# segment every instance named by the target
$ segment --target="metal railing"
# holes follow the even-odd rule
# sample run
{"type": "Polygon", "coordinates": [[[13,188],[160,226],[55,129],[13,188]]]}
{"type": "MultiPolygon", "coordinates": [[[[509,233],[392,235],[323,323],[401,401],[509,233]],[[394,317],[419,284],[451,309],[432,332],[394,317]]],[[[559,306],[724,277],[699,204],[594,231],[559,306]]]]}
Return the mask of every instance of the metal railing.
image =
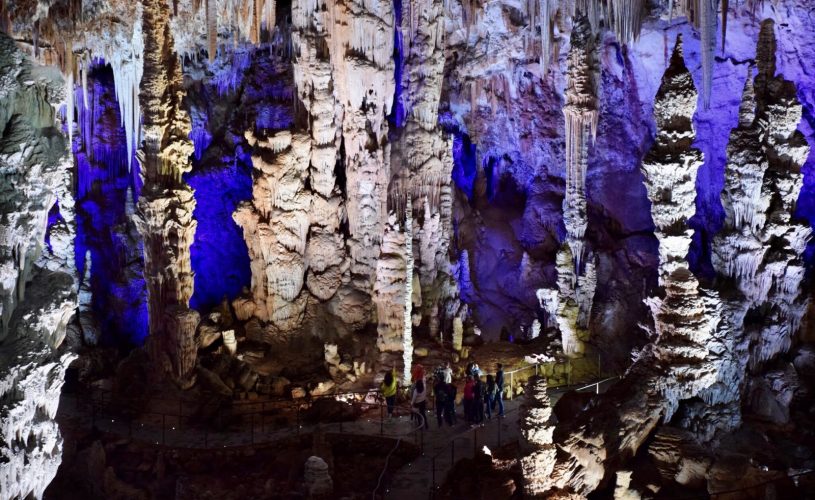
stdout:
{"type": "MultiPolygon", "coordinates": [[[[92,428],[160,446],[209,449],[262,444],[300,433],[310,423],[335,432],[359,432],[361,425],[365,427],[363,434],[375,435],[370,424],[378,424],[380,436],[390,437],[385,428],[386,404],[379,391],[371,390],[329,394],[293,400],[269,400],[220,405],[195,405],[179,400],[174,402],[176,411],[148,409],[128,411],[128,404],[119,404],[108,391],[93,391],[85,397],[64,394],[60,416],[78,419],[92,428]],[[317,415],[317,403],[322,400],[336,400],[346,412],[326,420],[324,415],[317,415]],[[378,418],[372,417],[371,412],[378,410],[378,418]]],[[[404,414],[410,414],[409,404],[401,400],[396,410],[404,414]]],[[[415,439],[417,446],[422,446],[421,437],[417,435],[415,439]]]]}

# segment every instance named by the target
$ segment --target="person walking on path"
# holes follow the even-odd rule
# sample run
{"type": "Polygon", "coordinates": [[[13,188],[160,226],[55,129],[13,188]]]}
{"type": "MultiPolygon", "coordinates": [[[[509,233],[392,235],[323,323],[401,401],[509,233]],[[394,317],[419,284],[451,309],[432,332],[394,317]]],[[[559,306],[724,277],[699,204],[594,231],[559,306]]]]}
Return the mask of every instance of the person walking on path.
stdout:
{"type": "Polygon", "coordinates": [[[425,430],[429,429],[426,413],[426,408],[427,402],[426,398],[427,394],[424,379],[419,379],[414,385],[411,404],[413,411],[412,415],[416,415],[416,420],[420,427],[424,426],[425,430]]]}
{"type": "Polygon", "coordinates": [[[380,387],[382,394],[386,401],[388,417],[393,417],[396,399],[398,381],[395,366],[390,371],[385,374],[383,381],[380,387]]]}
{"type": "Polygon", "coordinates": [[[503,366],[500,362],[496,364],[497,369],[495,378],[496,390],[496,394],[495,399],[493,403],[493,410],[495,409],[496,403],[498,408],[498,417],[501,418],[505,417],[504,412],[503,396],[504,388],[504,375],[503,366]]]}
{"type": "Polygon", "coordinates": [[[474,410],[473,406],[475,394],[474,394],[475,382],[471,374],[467,374],[466,380],[463,391],[463,403],[466,423],[473,425],[474,421],[474,410]]]}
{"type": "Polygon", "coordinates": [[[497,392],[497,387],[493,375],[487,375],[486,379],[485,392],[485,406],[487,418],[491,421],[492,415],[492,408],[495,403],[495,400],[497,392]]]}

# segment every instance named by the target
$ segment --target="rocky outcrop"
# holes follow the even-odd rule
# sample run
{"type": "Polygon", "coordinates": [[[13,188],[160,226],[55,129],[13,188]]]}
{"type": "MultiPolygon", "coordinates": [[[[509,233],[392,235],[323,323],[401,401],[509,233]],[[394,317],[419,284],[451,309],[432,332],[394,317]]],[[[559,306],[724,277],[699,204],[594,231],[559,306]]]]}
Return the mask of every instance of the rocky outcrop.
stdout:
{"type": "Polygon", "coordinates": [[[0,192],[0,293],[2,297],[2,330],[0,334],[0,473],[0,490],[5,498],[40,497],[55,475],[62,459],[62,440],[55,418],[66,368],[75,356],[59,350],[77,306],[77,283],[73,261],[73,197],[67,198],[67,189],[71,184],[71,164],[65,139],[59,130],[54,110],[65,97],[62,80],[54,69],[34,66],[4,33],[0,33],[0,162],[3,170],[0,192]],[[49,213],[64,207],[65,214],[59,224],[49,224],[49,213]],[[49,234],[53,239],[46,245],[49,234]]]}
{"type": "Polygon", "coordinates": [[[142,147],[139,153],[143,186],[137,204],[136,224],[143,240],[144,254],[144,274],[148,295],[149,331],[149,350],[153,362],[184,389],[194,384],[197,344],[194,335],[200,318],[197,312],[189,309],[189,301],[193,292],[193,277],[190,258],[190,249],[197,225],[193,217],[195,202],[192,189],[182,180],[182,175],[191,169],[190,157],[194,148],[188,137],[191,127],[189,117],[182,105],[183,94],[180,63],[174,49],[173,38],[168,26],[170,16],[168,4],[157,0],[144,0],[142,21],[145,44],[144,73],[141,84],[141,102],[144,110],[142,147]]]}
{"type": "Polygon", "coordinates": [[[773,21],[763,21],[756,51],[757,76],[748,75],[740,105],[738,126],[732,130],[727,148],[728,158],[725,173],[725,185],[721,195],[725,218],[723,228],[713,241],[712,261],[716,270],[724,279],[722,287],[725,300],[723,322],[712,342],[712,349],[720,352],[717,384],[704,394],[709,407],[689,409],[684,426],[695,430],[702,440],[711,440],[717,432],[733,430],[741,424],[741,412],[746,390],[752,393],[746,399],[747,405],[760,413],[770,412],[775,420],[786,420],[764,403],[773,399],[760,376],[751,382],[745,364],[754,372],[791,349],[809,299],[800,293],[804,275],[803,252],[812,230],[793,216],[803,180],[800,170],[810,149],[797,127],[801,119],[801,107],[794,85],[776,72],[776,44],[773,21]]]}

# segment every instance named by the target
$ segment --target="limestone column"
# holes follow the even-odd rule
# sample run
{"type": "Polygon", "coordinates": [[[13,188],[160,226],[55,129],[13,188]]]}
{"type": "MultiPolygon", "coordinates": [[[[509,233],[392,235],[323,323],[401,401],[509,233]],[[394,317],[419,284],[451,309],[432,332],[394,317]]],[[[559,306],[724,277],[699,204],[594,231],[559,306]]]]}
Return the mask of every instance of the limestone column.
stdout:
{"type": "Polygon", "coordinates": [[[190,249],[197,225],[193,217],[195,202],[192,189],[182,180],[182,175],[191,169],[192,142],[188,138],[191,127],[189,117],[182,107],[183,91],[181,69],[169,27],[170,11],[167,2],[160,0],[143,0],[142,30],[144,38],[144,72],[141,84],[140,98],[143,111],[143,139],[139,153],[140,173],[144,183],[137,205],[136,223],[144,243],[144,273],[148,294],[149,334],[148,349],[152,359],[172,379],[183,388],[191,387],[195,380],[196,343],[193,338],[199,319],[198,313],[188,308],[193,291],[193,277],[190,258],[190,249]]]}

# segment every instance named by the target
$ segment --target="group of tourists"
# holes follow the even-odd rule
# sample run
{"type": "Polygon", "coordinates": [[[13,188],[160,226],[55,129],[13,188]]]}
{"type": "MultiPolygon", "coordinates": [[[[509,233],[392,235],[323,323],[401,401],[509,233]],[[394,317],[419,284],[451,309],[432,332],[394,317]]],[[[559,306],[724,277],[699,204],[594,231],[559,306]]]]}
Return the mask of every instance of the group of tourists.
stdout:
{"type": "MultiPolygon", "coordinates": [[[[484,375],[476,363],[471,361],[466,368],[462,399],[465,421],[472,427],[484,425],[486,419],[491,419],[497,409],[497,417],[504,417],[503,393],[504,389],[504,375],[502,363],[497,363],[495,374],[484,375]]],[[[456,403],[458,388],[453,382],[453,373],[449,361],[434,371],[432,388],[438,426],[442,427],[445,421],[449,427],[457,424],[456,403]]],[[[431,389],[428,385],[424,368],[417,364],[411,370],[411,417],[417,425],[430,429],[427,416],[428,394],[431,389]]],[[[386,401],[388,418],[394,416],[396,396],[398,384],[396,370],[393,368],[386,373],[380,388],[386,401]]]]}
{"type": "Polygon", "coordinates": [[[504,389],[504,374],[502,364],[497,363],[495,375],[489,374],[482,381],[483,373],[475,362],[468,364],[465,373],[465,380],[462,400],[466,421],[471,427],[484,425],[485,419],[490,419],[497,408],[499,418],[504,417],[503,393],[504,389]]]}

